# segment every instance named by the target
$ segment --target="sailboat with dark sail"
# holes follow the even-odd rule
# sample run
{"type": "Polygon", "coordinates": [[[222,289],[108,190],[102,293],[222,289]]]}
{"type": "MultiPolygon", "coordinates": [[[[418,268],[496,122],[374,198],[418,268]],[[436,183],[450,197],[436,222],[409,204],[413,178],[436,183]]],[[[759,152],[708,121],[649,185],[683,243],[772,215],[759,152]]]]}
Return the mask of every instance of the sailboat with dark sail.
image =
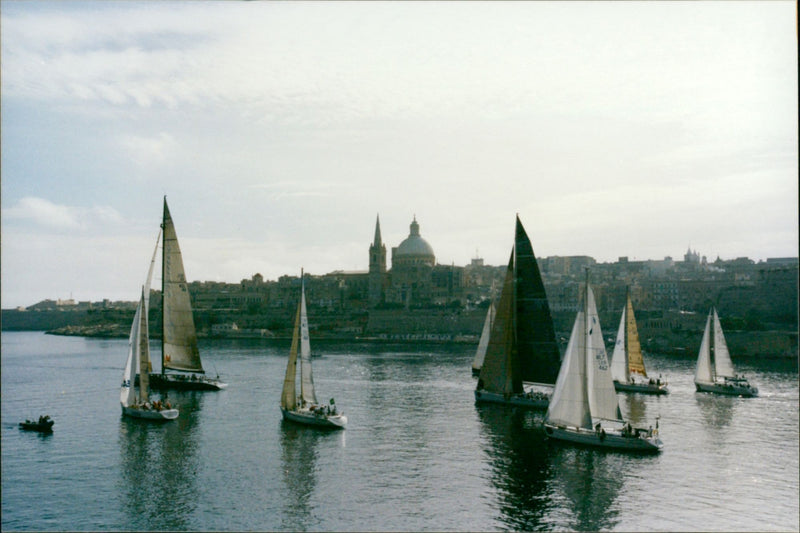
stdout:
{"type": "Polygon", "coordinates": [[[485,356],[475,392],[476,403],[498,403],[536,409],[546,409],[560,366],[560,355],[548,302],[541,275],[529,238],[518,216],[516,216],[515,243],[511,253],[501,294],[491,328],[485,356]]]}
{"type": "Polygon", "coordinates": [[[165,197],[163,208],[162,237],[162,312],[161,373],[150,373],[150,384],[153,388],[164,389],[205,390],[222,390],[228,385],[219,379],[206,376],[200,356],[190,297],[181,252],[172,218],[165,197]]]}

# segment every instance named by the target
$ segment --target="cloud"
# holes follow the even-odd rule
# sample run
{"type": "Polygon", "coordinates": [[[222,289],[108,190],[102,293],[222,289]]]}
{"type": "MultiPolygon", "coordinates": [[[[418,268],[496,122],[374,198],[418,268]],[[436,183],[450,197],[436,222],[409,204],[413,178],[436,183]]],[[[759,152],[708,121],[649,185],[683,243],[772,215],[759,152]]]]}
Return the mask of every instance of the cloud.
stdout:
{"type": "Polygon", "coordinates": [[[176,146],[176,142],[172,135],[165,132],[161,132],[156,135],[148,137],[129,134],[121,136],[120,143],[131,159],[138,165],[142,165],[163,163],[169,156],[176,146]]]}
{"type": "Polygon", "coordinates": [[[75,230],[83,230],[103,224],[122,224],[124,220],[121,214],[114,208],[107,206],[96,206],[88,208],[59,205],[43,198],[35,197],[24,197],[18,201],[15,206],[1,209],[3,218],[9,221],[31,222],[35,225],[47,229],[53,229],[62,231],[75,230]]]}

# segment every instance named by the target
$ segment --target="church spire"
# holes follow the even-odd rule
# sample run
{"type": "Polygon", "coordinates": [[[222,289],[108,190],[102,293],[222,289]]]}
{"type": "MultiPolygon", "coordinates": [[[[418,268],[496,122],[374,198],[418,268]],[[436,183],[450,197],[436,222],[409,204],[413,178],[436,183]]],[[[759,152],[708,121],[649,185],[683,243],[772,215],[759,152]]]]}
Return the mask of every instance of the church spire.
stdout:
{"type": "Polygon", "coordinates": [[[376,215],[376,222],[374,239],[373,246],[378,247],[382,246],[382,241],[381,237],[380,226],[379,215],[376,215]]]}

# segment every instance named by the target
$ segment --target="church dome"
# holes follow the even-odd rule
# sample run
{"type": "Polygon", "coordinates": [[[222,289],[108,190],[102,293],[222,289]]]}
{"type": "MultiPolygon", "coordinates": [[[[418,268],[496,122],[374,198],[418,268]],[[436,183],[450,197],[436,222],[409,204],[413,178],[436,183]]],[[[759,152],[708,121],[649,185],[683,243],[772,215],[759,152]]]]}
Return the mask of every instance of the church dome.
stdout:
{"type": "Polygon", "coordinates": [[[435,257],[433,249],[429,243],[419,235],[419,225],[414,217],[410,227],[410,236],[401,242],[394,253],[394,257],[400,258],[405,257],[424,257],[435,262],[435,257]]]}

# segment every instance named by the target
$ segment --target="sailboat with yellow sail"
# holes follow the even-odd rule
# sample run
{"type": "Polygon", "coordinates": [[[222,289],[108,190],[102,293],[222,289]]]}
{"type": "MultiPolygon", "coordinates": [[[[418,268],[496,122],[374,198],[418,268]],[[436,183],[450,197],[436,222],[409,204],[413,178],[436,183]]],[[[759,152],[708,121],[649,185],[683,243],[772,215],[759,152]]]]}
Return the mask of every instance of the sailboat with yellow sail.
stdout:
{"type": "Polygon", "coordinates": [[[626,294],[626,305],[623,309],[615,345],[612,356],[611,369],[615,389],[619,391],[645,393],[661,395],[669,392],[668,383],[659,376],[658,378],[649,377],[646,371],[634,312],[629,289],[626,294]]]}
{"type": "Polygon", "coordinates": [[[338,410],[332,397],[328,405],[319,403],[316,396],[311,363],[311,353],[303,274],[301,272],[301,290],[294,327],[292,341],[281,397],[280,407],[284,420],[307,425],[335,429],[345,429],[347,422],[347,417],[338,410]],[[297,388],[297,371],[298,365],[300,372],[299,395],[297,388]]]}

